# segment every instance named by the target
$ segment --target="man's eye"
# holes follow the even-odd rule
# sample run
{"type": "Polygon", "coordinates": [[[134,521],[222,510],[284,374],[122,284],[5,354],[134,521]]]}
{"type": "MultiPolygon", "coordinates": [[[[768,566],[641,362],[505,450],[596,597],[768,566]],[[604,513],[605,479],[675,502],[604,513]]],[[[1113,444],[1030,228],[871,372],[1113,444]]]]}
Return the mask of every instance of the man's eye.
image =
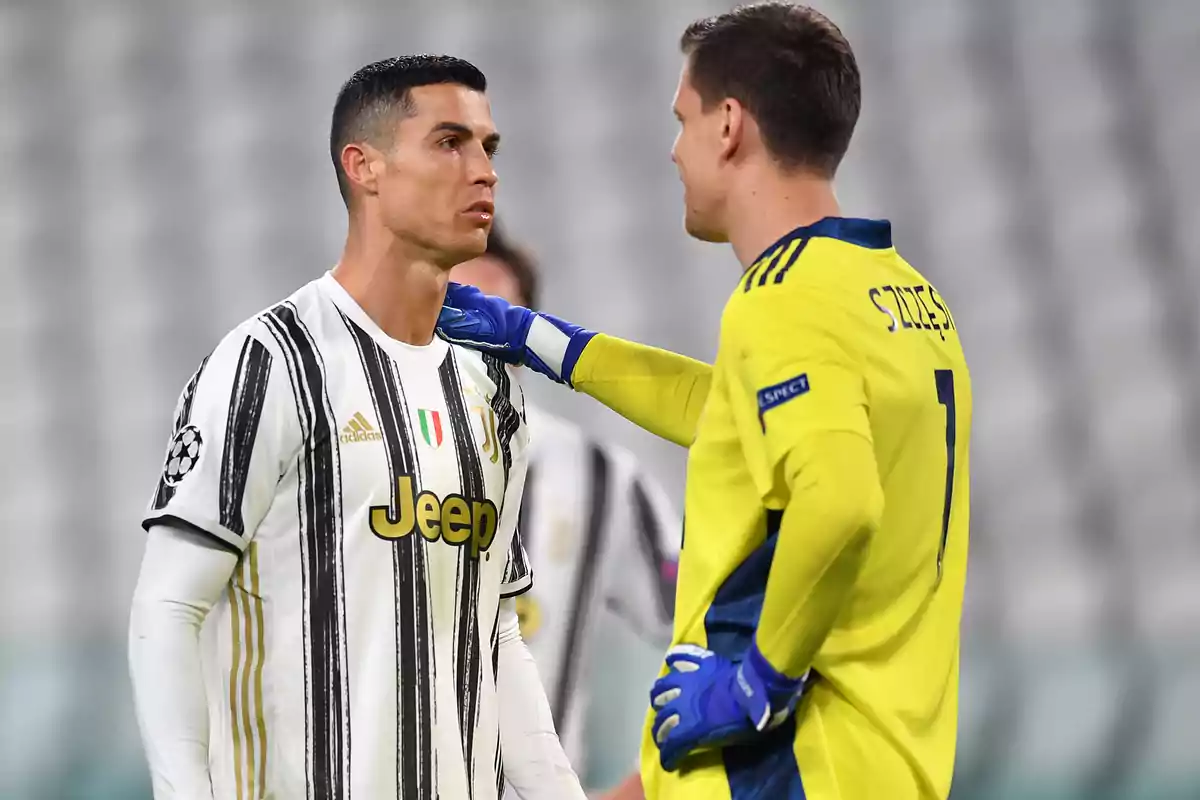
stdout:
{"type": "Polygon", "coordinates": [[[439,141],[439,146],[445,149],[456,149],[460,143],[458,137],[450,136],[451,137],[446,137],[439,141]]]}

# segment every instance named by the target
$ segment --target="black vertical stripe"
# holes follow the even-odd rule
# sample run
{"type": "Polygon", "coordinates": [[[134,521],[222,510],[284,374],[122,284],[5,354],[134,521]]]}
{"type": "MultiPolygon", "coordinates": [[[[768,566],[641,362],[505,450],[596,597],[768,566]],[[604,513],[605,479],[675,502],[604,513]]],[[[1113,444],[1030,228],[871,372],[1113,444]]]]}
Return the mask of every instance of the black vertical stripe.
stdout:
{"type": "Polygon", "coordinates": [[[529,588],[528,585],[519,591],[507,592],[507,586],[532,574],[532,567],[528,555],[527,544],[532,522],[532,506],[531,493],[534,473],[532,465],[527,468],[525,482],[522,493],[516,529],[510,548],[501,587],[501,597],[516,596],[529,588]]]}
{"type": "Polygon", "coordinates": [[[800,258],[808,243],[812,239],[808,238],[803,238],[800,243],[785,265],[776,273],[774,281],[777,284],[782,283],[787,273],[800,258]]]}
{"type": "Polygon", "coordinates": [[[529,584],[522,588],[515,590],[509,590],[508,586],[529,576],[532,570],[518,530],[512,539],[502,580],[501,593],[502,598],[513,597],[523,593],[529,588],[529,584]]]}
{"type": "Polygon", "coordinates": [[[752,287],[754,280],[757,275],[759,270],[765,265],[769,264],[779,255],[781,248],[775,250],[752,265],[746,272],[743,291],[748,292],[752,287]]]}
{"type": "Polygon", "coordinates": [[[255,442],[264,407],[272,359],[272,355],[262,343],[253,337],[247,337],[240,354],[230,397],[220,478],[219,501],[219,521],[222,526],[239,535],[245,534],[242,506],[255,442]]]}
{"type": "Polygon", "coordinates": [[[661,546],[661,528],[658,517],[640,479],[634,479],[631,491],[638,531],[640,545],[652,571],[652,582],[656,591],[656,597],[662,620],[668,623],[672,621],[674,612],[675,582],[669,579],[665,567],[666,559],[661,546]]]}
{"type": "MultiPolygon", "coordinates": [[[[787,264],[791,263],[791,257],[785,255],[792,243],[788,242],[780,248],[777,257],[773,259],[771,263],[767,264],[758,277],[757,284],[760,287],[766,285],[773,271],[781,266],[786,269],[787,264]],[[788,261],[785,265],[785,259],[788,261]]],[[[798,251],[803,245],[803,239],[796,249],[798,251]]]]}
{"type": "Polygon", "coordinates": [[[558,681],[553,700],[553,712],[556,729],[563,736],[563,724],[567,717],[569,700],[574,686],[577,649],[581,641],[589,609],[603,535],[607,526],[610,467],[608,457],[597,444],[591,443],[589,450],[591,489],[590,505],[587,516],[587,528],[583,551],[576,567],[575,593],[571,607],[567,639],[563,649],[558,681]]]}
{"type": "MultiPolygon", "coordinates": [[[[175,419],[173,424],[172,437],[190,422],[193,404],[198,385],[211,356],[206,356],[201,362],[199,366],[186,385],[181,395],[175,419]]],[[[165,479],[165,470],[158,484],[153,504],[154,510],[160,510],[166,506],[175,494],[176,487],[168,484],[165,479]]]]}
{"type": "MultiPolygon", "coordinates": [[[[432,800],[436,795],[433,730],[435,696],[432,663],[433,643],[428,579],[424,537],[413,535],[396,540],[392,547],[394,581],[397,712],[397,744],[396,763],[398,796],[415,800],[432,800]]],[[[418,491],[421,483],[419,460],[416,455],[406,399],[394,363],[367,332],[343,315],[343,321],[355,342],[383,437],[390,475],[389,486],[395,487],[400,476],[411,476],[418,491]]],[[[392,517],[399,515],[393,490],[392,517]]]]}
{"type": "Polygon", "coordinates": [[[303,578],[307,742],[306,775],[311,800],[344,800],[349,797],[350,735],[348,689],[343,669],[344,583],[341,571],[341,493],[336,431],[326,385],[323,362],[306,327],[289,303],[277,305],[262,318],[283,349],[292,383],[305,444],[299,455],[298,505],[303,578]]]}
{"type": "MultiPolygon", "coordinates": [[[[471,557],[469,547],[461,547],[459,564],[457,638],[455,657],[455,670],[458,681],[457,691],[464,758],[469,778],[469,797],[474,797],[474,739],[482,677],[478,616],[479,580],[479,560],[471,557]]],[[[486,499],[487,495],[480,457],[471,431],[458,373],[454,350],[450,349],[438,371],[459,466],[462,493],[470,501],[486,499]]]]}
{"type": "Polygon", "coordinates": [[[483,359],[487,367],[488,375],[496,387],[490,402],[491,407],[497,418],[497,435],[502,456],[506,489],[512,461],[511,441],[519,427],[521,419],[512,404],[510,395],[511,383],[509,375],[504,363],[494,356],[485,353],[483,359]]]}
{"type": "MultiPolygon", "coordinates": [[[[484,354],[483,359],[487,367],[489,378],[497,388],[489,402],[497,420],[497,437],[502,456],[505,484],[500,493],[505,496],[512,461],[511,442],[521,423],[521,419],[511,402],[511,380],[504,363],[492,355],[484,354]]],[[[531,570],[523,543],[523,534],[527,530],[522,517],[526,512],[526,503],[524,498],[528,496],[529,479],[527,474],[525,488],[523,493],[516,534],[513,538],[504,577],[506,583],[522,579],[529,575],[531,570]]]]}

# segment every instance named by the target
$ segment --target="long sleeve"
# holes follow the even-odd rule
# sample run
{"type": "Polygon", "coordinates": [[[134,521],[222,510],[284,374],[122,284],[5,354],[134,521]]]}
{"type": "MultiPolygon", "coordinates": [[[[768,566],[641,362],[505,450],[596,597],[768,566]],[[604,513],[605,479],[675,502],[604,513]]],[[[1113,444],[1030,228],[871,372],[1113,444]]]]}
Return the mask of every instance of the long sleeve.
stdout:
{"type": "Polygon", "coordinates": [[[631,342],[603,334],[597,334],[585,347],[572,373],[572,382],[575,389],[587,394],[645,430],[682,446],[690,446],[694,439],[700,414],[706,401],[712,378],[712,365],[672,352],[631,342]]]}
{"type": "Polygon", "coordinates": [[[497,682],[502,750],[506,780],[523,800],[585,800],[585,795],[558,739],[550,709],[533,657],[522,639],[514,599],[502,599],[499,619],[499,654],[497,682]]]}
{"type": "Polygon", "coordinates": [[[801,285],[789,291],[755,291],[738,298],[727,318],[726,330],[744,407],[756,416],[743,417],[741,428],[742,447],[754,464],[765,504],[784,511],[755,639],[761,653],[776,670],[795,678],[807,671],[844,605],[882,513],[883,499],[868,414],[869,406],[861,363],[842,337],[846,320],[834,301],[818,289],[801,285]]]}
{"type": "Polygon", "coordinates": [[[129,634],[129,662],[138,723],[149,764],[155,800],[210,800],[213,796],[208,767],[208,712],[202,672],[199,636],[201,624],[231,578],[238,559],[226,549],[203,539],[200,534],[158,525],[150,530],[132,607],[129,634]]]}
{"type": "Polygon", "coordinates": [[[871,442],[850,432],[828,432],[810,436],[789,453],[787,466],[792,494],[783,515],[756,636],[758,648],[776,670],[795,678],[807,671],[842,609],[883,508],[871,442]]]}

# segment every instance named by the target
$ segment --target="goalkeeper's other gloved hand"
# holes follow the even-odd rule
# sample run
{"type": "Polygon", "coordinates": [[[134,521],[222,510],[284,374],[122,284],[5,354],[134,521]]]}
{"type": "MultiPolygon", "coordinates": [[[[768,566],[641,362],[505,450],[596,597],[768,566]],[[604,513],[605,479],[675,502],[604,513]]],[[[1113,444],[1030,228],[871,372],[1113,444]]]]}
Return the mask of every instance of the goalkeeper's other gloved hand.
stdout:
{"type": "Polygon", "coordinates": [[[571,376],[578,358],[594,333],[550,315],[513,305],[501,298],[484,294],[475,287],[450,282],[436,328],[437,334],[448,342],[491,353],[509,363],[525,365],[557,382],[571,385],[571,376]]]}
{"type": "Polygon", "coordinates": [[[778,726],[792,713],[801,694],[807,674],[795,680],[777,672],[753,643],[739,666],[708,649],[683,643],[672,648],[665,657],[669,672],[655,683],[651,692],[651,703],[656,712],[652,733],[659,750],[662,767],[669,771],[675,770],[686,755],[700,749],[725,746],[752,738],[758,733],[778,726]]]}

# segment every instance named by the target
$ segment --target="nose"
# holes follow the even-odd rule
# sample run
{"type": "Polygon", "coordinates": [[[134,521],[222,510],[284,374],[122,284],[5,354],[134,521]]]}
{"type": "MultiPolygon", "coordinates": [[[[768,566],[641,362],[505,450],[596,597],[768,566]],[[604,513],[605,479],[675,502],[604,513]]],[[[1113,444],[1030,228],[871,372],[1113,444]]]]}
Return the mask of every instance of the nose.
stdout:
{"type": "Polygon", "coordinates": [[[473,184],[491,187],[495,186],[498,181],[498,176],[494,168],[494,164],[492,160],[482,148],[480,148],[476,157],[472,160],[473,184]]]}
{"type": "Polygon", "coordinates": [[[483,185],[490,188],[495,186],[498,181],[498,177],[489,160],[486,167],[478,172],[474,181],[475,184],[483,185]]]}

